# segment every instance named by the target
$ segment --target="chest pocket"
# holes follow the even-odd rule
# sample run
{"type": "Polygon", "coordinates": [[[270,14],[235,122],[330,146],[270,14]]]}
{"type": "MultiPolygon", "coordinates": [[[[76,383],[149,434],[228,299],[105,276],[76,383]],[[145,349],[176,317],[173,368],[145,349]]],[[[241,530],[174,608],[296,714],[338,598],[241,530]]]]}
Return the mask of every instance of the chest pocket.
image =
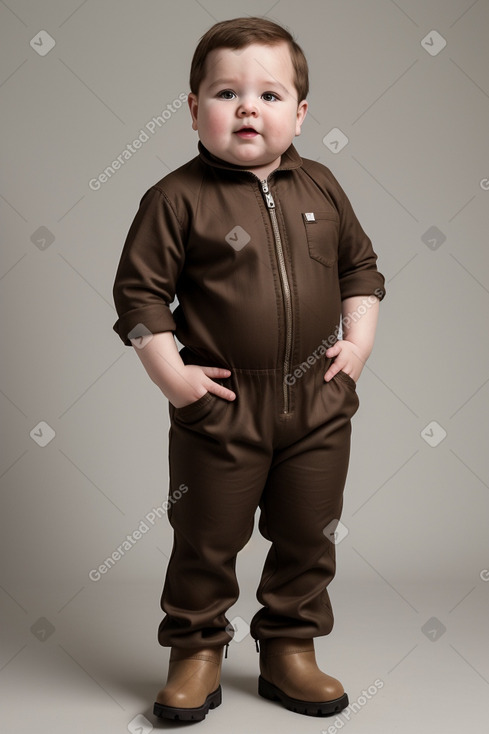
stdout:
{"type": "Polygon", "coordinates": [[[303,213],[302,216],[305,228],[310,257],[316,260],[325,266],[330,267],[334,265],[338,258],[339,218],[333,211],[317,211],[313,213],[303,213]]]}

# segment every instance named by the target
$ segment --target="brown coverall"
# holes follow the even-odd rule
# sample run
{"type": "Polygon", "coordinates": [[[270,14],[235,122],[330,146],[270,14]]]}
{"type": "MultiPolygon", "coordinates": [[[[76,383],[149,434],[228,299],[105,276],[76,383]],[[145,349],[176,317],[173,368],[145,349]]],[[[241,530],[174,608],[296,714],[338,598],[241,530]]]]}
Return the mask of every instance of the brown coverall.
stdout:
{"type": "Polygon", "coordinates": [[[300,157],[293,145],[282,155],[281,165],[263,182],[250,172],[216,158],[199,142],[199,155],[152,186],[143,197],[122,251],[113,291],[118,318],[113,327],[126,346],[137,336],[171,330],[184,346],[180,354],[185,363],[229,368],[231,376],[219,381],[237,393],[232,403],[210,393],[178,410],[169,404],[171,423],[169,437],[170,496],[183,484],[188,488],[168,509],[174,537],[160,604],[166,614],[158,629],[158,641],[165,646],[196,647],[227,644],[232,637],[226,612],[238,599],[239,589],[235,572],[236,556],[251,537],[256,509],[260,507],[259,531],[271,544],[257,592],[261,606],[250,622],[250,635],[256,639],[283,636],[309,638],[330,633],[334,619],[327,587],[335,574],[335,546],[323,531],[341,515],[350,448],[351,420],[359,405],[355,381],[341,370],[328,384],[322,379],[331,361],[324,353],[338,338],[342,299],[360,295],[384,297],[384,279],[376,266],[377,257],[342,188],[325,165],[300,157]],[[169,310],[176,294],[178,308],[169,310]]]}

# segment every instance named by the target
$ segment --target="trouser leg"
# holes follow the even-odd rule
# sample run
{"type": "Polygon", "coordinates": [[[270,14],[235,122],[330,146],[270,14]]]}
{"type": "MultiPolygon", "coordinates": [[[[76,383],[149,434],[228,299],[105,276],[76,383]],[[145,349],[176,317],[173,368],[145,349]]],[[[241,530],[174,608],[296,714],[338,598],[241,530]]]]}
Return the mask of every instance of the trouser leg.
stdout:
{"type": "Polygon", "coordinates": [[[321,370],[318,379],[312,376],[306,389],[314,391],[318,402],[311,402],[311,394],[303,403],[302,416],[300,399],[296,401],[296,431],[302,422],[303,438],[276,451],[260,504],[259,529],[263,536],[272,542],[257,592],[257,598],[263,606],[253,617],[250,627],[251,635],[256,639],[282,636],[308,638],[327,634],[332,630],[334,618],[327,586],[335,576],[335,546],[325,531],[330,523],[339,520],[343,505],[343,490],[347,474],[350,450],[351,418],[358,408],[358,399],[353,381],[343,374],[324,384],[321,370]],[[311,427],[322,415],[322,419],[316,427],[311,427]]]}
{"type": "MultiPolygon", "coordinates": [[[[236,556],[248,541],[253,531],[254,517],[267,475],[270,457],[263,445],[233,441],[233,434],[238,428],[235,421],[236,407],[214,396],[207,395],[196,403],[177,411],[170,405],[171,424],[170,435],[170,494],[183,485],[188,488],[179,499],[170,505],[169,520],[174,532],[174,540],[161,599],[161,608],[166,614],[159,627],[158,638],[160,644],[166,646],[194,647],[227,644],[233,637],[225,630],[229,623],[225,613],[237,601],[239,590],[235,572],[236,556]]],[[[241,411],[247,408],[244,400],[241,411]]]]}

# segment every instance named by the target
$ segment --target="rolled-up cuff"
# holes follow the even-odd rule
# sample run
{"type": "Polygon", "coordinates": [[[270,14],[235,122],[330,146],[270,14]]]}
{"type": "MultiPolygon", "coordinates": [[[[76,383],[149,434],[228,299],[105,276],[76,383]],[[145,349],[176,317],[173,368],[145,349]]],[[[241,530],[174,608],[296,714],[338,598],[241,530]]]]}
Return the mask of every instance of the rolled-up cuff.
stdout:
{"type": "Polygon", "coordinates": [[[372,295],[377,296],[381,301],[386,293],[384,285],[384,277],[378,272],[371,272],[355,273],[350,276],[343,277],[340,282],[341,300],[352,297],[365,295],[366,296],[372,295]]]}
{"type": "Polygon", "coordinates": [[[153,305],[134,309],[120,316],[113,326],[113,330],[117,333],[126,346],[133,346],[131,338],[141,337],[150,334],[167,331],[175,331],[176,325],[171,311],[168,306],[162,304],[160,305],[153,305]]]}

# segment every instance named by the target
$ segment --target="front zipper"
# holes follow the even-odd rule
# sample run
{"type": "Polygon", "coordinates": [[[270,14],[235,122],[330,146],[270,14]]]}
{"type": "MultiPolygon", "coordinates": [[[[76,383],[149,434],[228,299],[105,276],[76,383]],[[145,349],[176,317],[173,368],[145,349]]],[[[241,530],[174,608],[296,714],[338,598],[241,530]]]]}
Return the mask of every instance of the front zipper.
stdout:
{"type": "Polygon", "coordinates": [[[280,276],[283,292],[285,308],[286,339],[283,368],[283,413],[289,413],[289,389],[286,378],[289,373],[291,356],[292,338],[292,316],[291,293],[286,269],[282,243],[278,224],[274,200],[268,186],[267,180],[261,180],[260,182],[270,216],[274,235],[275,246],[279,267],[280,276]]]}

